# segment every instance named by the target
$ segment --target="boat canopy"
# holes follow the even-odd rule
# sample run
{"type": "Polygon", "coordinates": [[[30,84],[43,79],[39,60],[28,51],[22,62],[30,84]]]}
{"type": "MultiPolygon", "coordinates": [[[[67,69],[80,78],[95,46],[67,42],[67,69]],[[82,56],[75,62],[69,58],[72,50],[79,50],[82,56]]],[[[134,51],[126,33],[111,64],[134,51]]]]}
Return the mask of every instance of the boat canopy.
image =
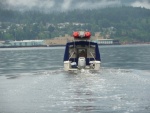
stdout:
{"type": "MultiPolygon", "coordinates": [[[[95,52],[94,50],[95,54],[95,58],[89,58],[85,59],[90,61],[86,61],[88,62],[94,60],[101,61],[100,54],[98,46],[98,44],[94,42],[88,41],[76,41],[72,42],[68,42],[66,45],[64,57],[64,61],[66,61],[70,60],[69,56],[70,58],[69,53],[69,49],[72,45],[73,48],[76,48],[78,46],[85,47],[85,46],[89,48],[93,46],[94,46],[95,52]]],[[[77,61],[77,58],[76,59],[77,61]]]]}

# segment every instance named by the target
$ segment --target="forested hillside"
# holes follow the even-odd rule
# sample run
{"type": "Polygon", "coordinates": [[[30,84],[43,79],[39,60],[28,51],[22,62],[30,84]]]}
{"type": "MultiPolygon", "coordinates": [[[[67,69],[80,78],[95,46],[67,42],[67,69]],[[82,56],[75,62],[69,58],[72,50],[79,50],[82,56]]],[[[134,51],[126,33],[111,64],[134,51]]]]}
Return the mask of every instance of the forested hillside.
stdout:
{"type": "Polygon", "coordinates": [[[73,32],[71,31],[80,30],[88,30],[93,32],[91,33],[97,32],[101,32],[101,33],[104,37],[108,36],[111,38],[118,39],[122,41],[131,41],[146,42],[150,42],[150,11],[149,9],[128,7],[122,6],[124,7],[108,8],[103,9],[83,10],[75,10],[68,12],[53,12],[45,14],[46,13],[36,11],[20,12],[10,10],[6,10],[0,9],[0,40],[12,40],[33,39],[42,39],[53,38],[60,35],[70,34],[73,32]]]}

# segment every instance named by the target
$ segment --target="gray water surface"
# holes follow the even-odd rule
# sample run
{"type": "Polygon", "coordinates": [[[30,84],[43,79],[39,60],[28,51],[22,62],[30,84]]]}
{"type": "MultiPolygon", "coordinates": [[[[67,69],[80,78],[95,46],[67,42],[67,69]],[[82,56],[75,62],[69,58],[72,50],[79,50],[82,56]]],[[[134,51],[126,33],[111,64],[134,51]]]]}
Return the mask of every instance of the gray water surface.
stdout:
{"type": "Polygon", "coordinates": [[[150,49],[150,45],[128,45],[124,46],[100,46],[101,55],[102,63],[102,69],[98,72],[91,72],[89,71],[73,73],[63,72],[63,59],[64,47],[42,48],[22,48],[4,49],[0,49],[0,113],[88,113],[149,113],[150,111],[150,49]]]}

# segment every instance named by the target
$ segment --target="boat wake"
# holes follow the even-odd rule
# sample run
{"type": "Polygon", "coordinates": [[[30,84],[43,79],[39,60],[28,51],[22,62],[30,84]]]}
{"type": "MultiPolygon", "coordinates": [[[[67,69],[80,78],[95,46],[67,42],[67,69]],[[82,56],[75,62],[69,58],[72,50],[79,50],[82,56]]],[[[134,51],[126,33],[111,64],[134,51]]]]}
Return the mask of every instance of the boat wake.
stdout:
{"type": "Polygon", "coordinates": [[[150,93],[150,71],[142,70],[123,69],[103,68],[99,71],[95,72],[87,70],[75,72],[76,73],[70,72],[65,72],[61,67],[61,69],[45,71],[40,70],[40,71],[32,73],[22,73],[19,75],[14,75],[21,77],[5,76],[0,76],[1,83],[0,84],[1,95],[0,100],[0,108],[2,112],[10,112],[7,110],[11,110],[11,112],[23,112],[33,111],[38,113],[43,112],[45,113],[49,111],[54,112],[63,112],[61,111],[68,112],[96,112],[94,111],[103,112],[116,112],[129,113],[134,112],[138,113],[143,112],[148,113],[150,110],[150,101],[149,97],[150,93]],[[10,109],[3,109],[7,106],[10,109]]]}

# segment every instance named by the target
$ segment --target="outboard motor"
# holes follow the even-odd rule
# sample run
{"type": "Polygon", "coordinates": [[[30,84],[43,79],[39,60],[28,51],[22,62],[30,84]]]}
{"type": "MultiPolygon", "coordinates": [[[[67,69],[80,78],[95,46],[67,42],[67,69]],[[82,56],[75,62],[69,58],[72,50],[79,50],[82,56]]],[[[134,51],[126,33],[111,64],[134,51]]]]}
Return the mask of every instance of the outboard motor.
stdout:
{"type": "Polygon", "coordinates": [[[86,62],[85,57],[79,57],[78,60],[78,68],[85,68],[86,64],[86,62]]]}

